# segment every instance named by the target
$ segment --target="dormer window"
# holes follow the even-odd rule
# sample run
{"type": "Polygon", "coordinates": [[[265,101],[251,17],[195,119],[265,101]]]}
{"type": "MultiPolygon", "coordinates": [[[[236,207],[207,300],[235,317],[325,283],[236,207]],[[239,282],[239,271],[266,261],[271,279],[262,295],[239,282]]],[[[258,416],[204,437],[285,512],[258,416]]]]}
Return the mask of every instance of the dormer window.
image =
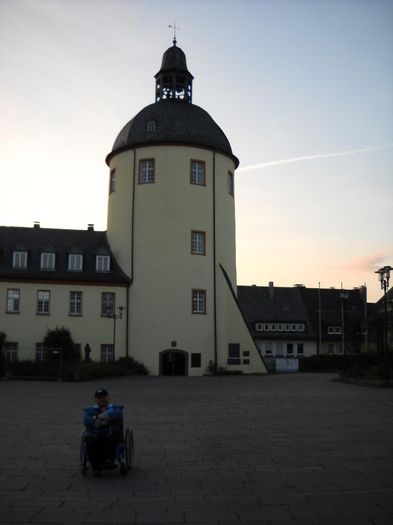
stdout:
{"type": "Polygon", "coordinates": [[[68,270],[71,271],[82,271],[83,267],[83,255],[81,254],[69,254],[68,259],[68,270]]]}
{"type": "Polygon", "coordinates": [[[12,267],[18,269],[28,268],[27,267],[27,255],[28,257],[27,251],[14,251],[13,254],[13,258],[12,267]]]}
{"type": "Polygon", "coordinates": [[[42,252],[41,255],[40,264],[40,268],[43,270],[55,270],[55,253],[51,252],[42,252]]]}
{"type": "Polygon", "coordinates": [[[110,270],[110,256],[108,255],[97,255],[96,258],[96,271],[99,272],[109,272],[110,270]]]}
{"type": "Polygon", "coordinates": [[[146,131],[151,132],[156,130],[156,121],[154,120],[148,120],[146,124],[146,131]]]}

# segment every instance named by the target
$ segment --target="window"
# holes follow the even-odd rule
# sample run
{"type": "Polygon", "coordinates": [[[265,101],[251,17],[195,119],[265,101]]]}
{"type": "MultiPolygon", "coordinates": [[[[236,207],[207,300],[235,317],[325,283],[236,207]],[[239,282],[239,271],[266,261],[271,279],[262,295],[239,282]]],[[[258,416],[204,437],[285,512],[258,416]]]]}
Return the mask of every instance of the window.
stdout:
{"type": "Polygon", "coordinates": [[[18,269],[27,267],[27,252],[25,251],[14,251],[13,254],[13,265],[12,263],[13,268],[18,268],[18,269]]]}
{"type": "Polygon", "coordinates": [[[110,270],[110,256],[108,255],[97,255],[96,258],[96,271],[99,272],[109,272],[110,270]]]}
{"type": "Polygon", "coordinates": [[[265,343],[265,354],[268,355],[272,355],[273,352],[272,347],[272,342],[269,341],[265,343]]]}
{"type": "Polygon", "coordinates": [[[18,343],[14,342],[6,342],[5,345],[5,354],[6,362],[9,363],[16,362],[18,359],[18,343]]]}
{"type": "Polygon", "coordinates": [[[284,354],[284,349],[283,351],[284,343],[280,341],[279,341],[277,342],[276,343],[276,348],[275,355],[278,356],[283,356],[284,354]]]}
{"type": "Polygon", "coordinates": [[[38,290],[37,295],[37,314],[49,314],[50,308],[49,310],[50,304],[50,291],[40,290],[38,290]]]}
{"type": "Polygon", "coordinates": [[[278,331],[282,332],[283,330],[283,324],[278,324],[277,329],[278,331]]]}
{"type": "Polygon", "coordinates": [[[138,182],[141,184],[154,183],[155,179],[155,159],[144,159],[139,161],[139,177],[138,182]]]}
{"type": "Polygon", "coordinates": [[[114,192],[115,192],[116,182],[116,169],[112,169],[110,172],[109,187],[109,192],[110,194],[114,192]]]}
{"type": "Polygon", "coordinates": [[[198,290],[194,289],[193,291],[192,289],[192,313],[195,314],[205,314],[206,312],[206,291],[204,290],[198,290]]]}
{"type": "Polygon", "coordinates": [[[41,254],[40,267],[41,269],[50,270],[54,270],[55,268],[55,253],[46,252],[42,252],[41,254]]]}
{"type": "Polygon", "coordinates": [[[191,253],[194,254],[201,255],[205,255],[206,253],[205,242],[205,232],[199,231],[192,231],[191,234],[191,253]]]}
{"type": "Polygon", "coordinates": [[[291,331],[297,331],[297,325],[295,324],[291,324],[291,331]]]}
{"type": "Polygon", "coordinates": [[[258,331],[263,331],[263,324],[261,323],[256,323],[255,326],[255,330],[258,331]]]}
{"type": "Polygon", "coordinates": [[[82,292],[78,291],[70,291],[69,313],[71,315],[82,315],[82,292]]]}
{"type": "Polygon", "coordinates": [[[115,360],[114,349],[114,345],[112,344],[102,344],[101,347],[101,362],[112,362],[115,360]]]}
{"type": "Polygon", "coordinates": [[[7,313],[19,313],[20,309],[20,290],[18,289],[8,289],[7,292],[7,305],[6,309],[7,313]]]}
{"type": "Polygon", "coordinates": [[[290,324],[285,324],[285,331],[290,331],[290,324]]]}
{"type": "Polygon", "coordinates": [[[297,354],[301,354],[301,356],[304,352],[304,344],[302,343],[298,343],[297,346],[297,354]]]}
{"type": "Polygon", "coordinates": [[[276,324],[274,323],[273,322],[270,326],[270,330],[272,331],[276,331],[276,324]]]}
{"type": "Polygon", "coordinates": [[[239,365],[241,364],[240,355],[240,344],[236,343],[229,343],[228,346],[228,355],[227,364],[230,365],[239,365]]]}
{"type": "Polygon", "coordinates": [[[228,193],[233,196],[234,196],[234,174],[230,172],[228,172],[227,181],[227,185],[228,193]]]}
{"type": "Polygon", "coordinates": [[[152,120],[148,120],[146,124],[146,131],[155,131],[156,129],[156,121],[152,120]]]}
{"type": "Polygon", "coordinates": [[[35,358],[36,362],[42,362],[46,361],[47,357],[46,354],[46,350],[43,344],[44,343],[36,343],[35,354],[35,358]]]}
{"type": "Polygon", "coordinates": [[[335,327],[335,334],[341,334],[341,331],[342,333],[341,327],[335,327]]]}
{"type": "Polygon", "coordinates": [[[287,343],[287,355],[292,355],[293,353],[293,343],[287,343]]]}
{"type": "Polygon", "coordinates": [[[200,368],[201,366],[201,354],[199,353],[192,353],[191,356],[191,368],[200,368]]]}
{"type": "Polygon", "coordinates": [[[298,323],[297,326],[297,330],[301,332],[304,331],[305,326],[304,323],[298,323]]]}
{"type": "Polygon", "coordinates": [[[83,267],[83,255],[81,254],[69,254],[68,259],[68,270],[73,271],[81,271],[83,267]]]}
{"type": "Polygon", "coordinates": [[[205,162],[203,161],[195,160],[191,160],[191,169],[190,180],[191,184],[201,185],[205,185],[205,162]]]}
{"type": "Polygon", "coordinates": [[[115,293],[111,292],[103,292],[101,296],[101,316],[106,317],[111,316],[114,314],[115,310],[115,293]]]}

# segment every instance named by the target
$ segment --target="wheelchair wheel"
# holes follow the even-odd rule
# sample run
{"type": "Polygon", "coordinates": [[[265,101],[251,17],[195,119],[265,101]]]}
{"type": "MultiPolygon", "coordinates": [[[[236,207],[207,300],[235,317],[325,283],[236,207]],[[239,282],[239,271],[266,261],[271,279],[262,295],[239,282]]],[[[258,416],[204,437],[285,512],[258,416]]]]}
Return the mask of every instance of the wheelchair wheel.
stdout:
{"type": "Polygon", "coordinates": [[[127,427],[124,438],[125,452],[125,460],[128,470],[132,470],[134,468],[135,464],[134,440],[133,431],[128,428],[127,427]]]}
{"type": "Polygon", "coordinates": [[[81,438],[80,447],[80,460],[81,472],[83,476],[85,476],[88,468],[87,464],[88,462],[87,448],[85,440],[85,433],[83,433],[81,438]]]}

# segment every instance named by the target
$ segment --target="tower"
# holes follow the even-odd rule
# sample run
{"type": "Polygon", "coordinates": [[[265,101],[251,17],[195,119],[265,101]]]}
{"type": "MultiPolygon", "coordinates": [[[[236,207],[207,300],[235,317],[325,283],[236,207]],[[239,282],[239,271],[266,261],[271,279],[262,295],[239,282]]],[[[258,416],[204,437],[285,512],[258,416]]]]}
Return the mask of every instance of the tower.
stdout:
{"type": "Polygon", "coordinates": [[[185,54],[173,41],[173,45],[164,53],[160,70],[155,76],[155,102],[141,110],[119,133],[106,160],[110,170],[110,183],[108,205],[108,241],[118,262],[131,281],[127,296],[127,353],[145,364],[153,374],[200,375],[219,367],[251,373],[266,371],[238,307],[236,296],[236,273],[234,171],[239,164],[224,133],[207,112],[192,103],[192,74],[188,71],[185,54]]]}

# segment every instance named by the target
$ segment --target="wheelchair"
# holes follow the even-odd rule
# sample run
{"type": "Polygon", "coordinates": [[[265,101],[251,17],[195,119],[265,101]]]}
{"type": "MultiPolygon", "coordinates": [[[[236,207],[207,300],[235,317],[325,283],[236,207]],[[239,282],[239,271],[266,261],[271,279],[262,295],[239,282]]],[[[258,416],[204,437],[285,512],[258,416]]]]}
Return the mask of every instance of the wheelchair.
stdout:
{"type": "MultiPolygon", "coordinates": [[[[114,470],[118,469],[121,475],[125,476],[131,470],[135,467],[134,435],[132,430],[127,427],[122,433],[121,441],[116,446],[115,458],[113,464],[106,466],[104,464],[100,470],[114,470]]],[[[86,431],[84,431],[81,436],[80,451],[80,463],[82,476],[85,476],[89,468],[89,462],[86,438],[86,431]]]]}

